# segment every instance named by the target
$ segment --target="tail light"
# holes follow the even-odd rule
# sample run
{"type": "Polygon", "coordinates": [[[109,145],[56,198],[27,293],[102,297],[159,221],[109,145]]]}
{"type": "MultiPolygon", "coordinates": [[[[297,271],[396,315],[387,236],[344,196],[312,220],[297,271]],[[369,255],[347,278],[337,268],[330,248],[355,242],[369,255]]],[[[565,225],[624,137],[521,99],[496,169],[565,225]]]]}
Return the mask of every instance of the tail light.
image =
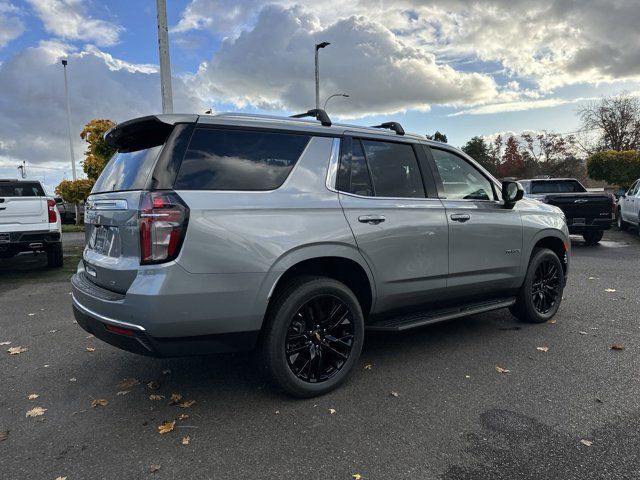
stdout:
{"type": "Polygon", "coordinates": [[[611,193],[608,194],[611,200],[611,212],[614,219],[617,212],[616,197],[611,193]]]}
{"type": "Polygon", "coordinates": [[[47,199],[48,213],[48,219],[49,223],[56,223],[57,221],[57,215],[55,209],[56,204],[54,200],[52,199],[47,199]]]}
{"type": "Polygon", "coordinates": [[[180,250],[187,228],[189,213],[189,209],[175,192],[159,191],[155,192],[143,192],[140,202],[139,211],[139,227],[141,264],[151,264],[167,262],[176,258],[180,250]]]}

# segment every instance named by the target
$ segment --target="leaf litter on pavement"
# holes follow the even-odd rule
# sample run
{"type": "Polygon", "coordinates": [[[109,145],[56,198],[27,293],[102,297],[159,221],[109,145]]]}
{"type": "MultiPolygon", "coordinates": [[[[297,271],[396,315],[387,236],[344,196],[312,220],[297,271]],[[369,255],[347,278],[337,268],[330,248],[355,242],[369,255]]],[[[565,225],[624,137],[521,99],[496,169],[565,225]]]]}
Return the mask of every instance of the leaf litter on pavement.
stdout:
{"type": "Polygon", "coordinates": [[[44,413],[48,410],[42,407],[34,407],[34,408],[26,412],[25,416],[28,417],[35,417],[44,415],[44,413]]]}

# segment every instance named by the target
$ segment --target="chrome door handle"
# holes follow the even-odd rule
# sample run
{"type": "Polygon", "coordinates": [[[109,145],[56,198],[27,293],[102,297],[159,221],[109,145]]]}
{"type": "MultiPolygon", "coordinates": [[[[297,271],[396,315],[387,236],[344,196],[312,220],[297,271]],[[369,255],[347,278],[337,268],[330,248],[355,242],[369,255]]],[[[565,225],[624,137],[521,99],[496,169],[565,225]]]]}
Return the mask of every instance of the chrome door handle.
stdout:
{"type": "Polygon", "coordinates": [[[470,219],[470,215],[468,214],[453,214],[449,216],[451,220],[463,223],[469,220],[470,219]]]}
{"type": "Polygon", "coordinates": [[[364,215],[358,217],[359,222],[364,223],[368,223],[374,225],[376,225],[385,221],[386,217],[382,215],[364,215]]]}

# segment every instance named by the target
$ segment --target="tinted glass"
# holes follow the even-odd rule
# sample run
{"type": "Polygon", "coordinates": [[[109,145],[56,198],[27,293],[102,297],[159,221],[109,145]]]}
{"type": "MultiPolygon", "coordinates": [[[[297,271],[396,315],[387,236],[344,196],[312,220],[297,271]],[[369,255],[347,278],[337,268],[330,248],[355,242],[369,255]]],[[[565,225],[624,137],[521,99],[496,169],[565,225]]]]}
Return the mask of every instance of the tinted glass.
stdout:
{"type": "Polygon", "coordinates": [[[425,197],[424,187],[416,158],[412,146],[408,144],[363,140],[364,149],[374,188],[375,196],[382,197],[405,197],[410,198],[425,197]]]}
{"type": "Polygon", "coordinates": [[[91,193],[144,189],[147,179],[162,147],[157,146],[152,148],[123,153],[117,152],[108,163],[96,182],[91,193]]]}
{"type": "Polygon", "coordinates": [[[565,193],[586,192],[585,188],[578,182],[574,180],[563,180],[561,181],[536,181],[532,182],[531,191],[532,194],[552,193],[565,193]]]}
{"type": "Polygon", "coordinates": [[[220,130],[216,129],[196,129],[182,163],[175,184],[175,189],[204,190],[272,190],[281,186],[287,177],[309,141],[311,136],[268,132],[220,130]]]}
{"type": "Polygon", "coordinates": [[[0,182],[0,197],[25,197],[46,196],[40,184],[36,182],[0,182]]]}
{"type": "Polygon", "coordinates": [[[637,182],[634,182],[627,193],[627,196],[632,196],[636,194],[637,193],[638,185],[640,182],[636,181],[637,182]]]}
{"type": "Polygon", "coordinates": [[[494,200],[494,195],[491,182],[474,167],[461,157],[447,151],[435,149],[431,149],[443,186],[446,199],[492,200],[494,200]]]}
{"type": "Polygon", "coordinates": [[[351,152],[346,152],[341,159],[338,175],[337,184],[338,190],[364,196],[373,196],[373,191],[361,144],[359,140],[355,139],[352,142],[351,152]]]}

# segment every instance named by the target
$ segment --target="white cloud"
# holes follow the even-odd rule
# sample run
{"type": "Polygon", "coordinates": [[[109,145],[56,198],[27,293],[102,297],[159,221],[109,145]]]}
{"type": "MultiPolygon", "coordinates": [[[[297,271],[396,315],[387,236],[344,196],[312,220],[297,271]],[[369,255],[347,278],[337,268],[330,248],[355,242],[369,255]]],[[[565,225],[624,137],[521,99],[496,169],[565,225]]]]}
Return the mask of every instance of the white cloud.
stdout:
{"type": "Polygon", "coordinates": [[[427,110],[431,104],[470,105],[489,101],[498,94],[496,84],[490,76],[476,73],[464,73],[438,63],[433,55],[423,50],[406,45],[385,27],[362,16],[346,18],[322,28],[317,17],[300,7],[269,6],[263,9],[251,29],[242,31],[238,37],[226,39],[211,61],[203,63],[190,82],[201,98],[211,98],[241,106],[252,105],[267,109],[305,110],[314,106],[313,70],[314,44],[329,38],[333,44],[321,52],[321,99],[335,92],[345,92],[351,95],[350,99],[332,104],[332,111],[342,116],[356,117],[379,113],[391,113],[408,109],[427,110]]]}
{"type": "MultiPolygon", "coordinates": [[[[15,165],[25,160],[31,174],[46,174],[48,185],[55,185],[66,171],[70,174],[67,122],[62,68],[60,62],[61,57],[69,58],[68,73],[75,155],[78,162],[82,159],[86,146],[79,136],[82,126],[93,118],[107,118],[119,122],[135,117],[157,113],[161,110],[159,77],[154,66],[131,64],[115,58],[93,47],[78,51],[63,43],[47,41],[36,47],[26,49],[6,59],[0,66],[0,90],[2,94],[2,114],[0,118],[0,168],[0,177],[4,175],[16,176],[15,165]]],[[[188,94],[181,79],[173,77],[175,111],[203,111],[206,106],[188,94]]]]}
{"type": "Polygon", "coordinates": [[[82,0],[28,0],[47,31],[65,40],[78,40],[95,43],[100,46],[108,46],[119,42],[119,34],[123,31],[123,27],[111,22],[91,17],[87,12],[86,6],[82,0]]]}
{"type": "Polygon", "coordinates": [[[0,1],[0,48],[2,48],[15,39],[22,35],[25,30],[25,25],[21,18],[22,13],[20,9],[11,3],[4,1],[0,1]]]}

